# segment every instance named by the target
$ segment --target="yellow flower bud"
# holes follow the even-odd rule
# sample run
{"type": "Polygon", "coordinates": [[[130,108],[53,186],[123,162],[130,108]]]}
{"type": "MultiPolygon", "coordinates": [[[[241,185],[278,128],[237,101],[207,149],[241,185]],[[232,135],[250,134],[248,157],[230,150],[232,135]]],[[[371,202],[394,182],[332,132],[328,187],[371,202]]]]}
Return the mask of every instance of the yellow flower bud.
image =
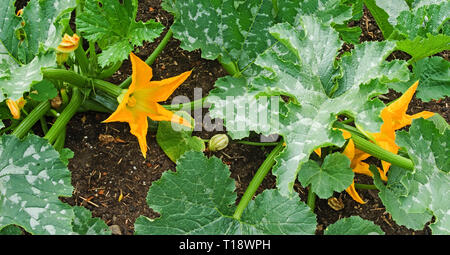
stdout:
{"type": "Polygon", "coordinates": [[[7,99],[6,102],[7,105],[14,119],[20,119],[20,109],[18,105],[15,101],[11,99],[7,99]]]}
{"type": "Polygon", "coordinates": [[[77,34],[73,34],[73,36],[69,36],[68,34],[65,34],[61,42],[57,48],[57,51],[64,53],[70,53],[74,51],[78,48],[79,44],[79,37],[77,34]]]}

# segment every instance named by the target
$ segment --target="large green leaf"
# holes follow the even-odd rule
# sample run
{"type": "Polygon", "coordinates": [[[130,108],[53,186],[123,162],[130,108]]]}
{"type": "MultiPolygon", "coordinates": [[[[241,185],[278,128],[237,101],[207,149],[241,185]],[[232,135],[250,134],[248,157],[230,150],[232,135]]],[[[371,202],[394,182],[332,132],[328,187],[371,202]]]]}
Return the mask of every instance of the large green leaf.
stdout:
{"type": "Polygon", "coordinates": [[[434,56],[436,57],[427,58],[420,60],[413,64],[413,73],[409,81],[406,82],[390,83],[389,86],[399,92],[405,92],[415,81],[419,80],[419,85],[415,96],[425,102],[427,102],[433,99],[440,99],[450,95],[450,62],[440,57],[434,56]]]}
{"type": "Polygon", "coordinates": [[[26,25],[23,28],[25,32],[26,38],[22,45],[25,50],[25,56],[19,56],[19,59],[25,58],[24,63],[29,63],[38,53],[40,47],[44,47],[45,50],[49,48],[56,48],[61,41],[62,35],[69,23],[70,18],[70,14],[76,5],[76,0],[31,0],[23,10],[22,18],[26,25]]]}
{"type": "MultiPolygon", "coordinates": [[[[13,100],[17,100],[24,95],[22,93],[28,92],[34,83],[41,81],[43,76],[41,70],[44,67],[54,66],[55,62],[55,55],[52,51],[47,53],[38,55],[29,63],[21,66],[17,64],[12,64],[8,66],[8,70],[2,78],[0,75],[0,102],[7,98],[11,98],[13,100]]],[[[1,76],[1,70],[0,73],[1,76]]]]}
{"type": "Polygon", "coordinates": [[[286,148],[278,157],[273,173],[277,176],[277,184],[282,194],[290,193],[301,165],[307,161],[313,150],[319,147],[331,145],[343,146],[344,140],[340,131],[333,130],[332,126],[338,115],[344,113],[354,117],[357,124],[370,132],[378,132],[381,124],[379,114],[384,105],[381,101],[372,97],[387,92],[385,82],[410,80],[406,62],[402,61],[385,62],[385,58],[395,49],[395,42],[367,42],[356,46],[352,52],[341,57],[340,61],[336,62],[336,57],[342,44],[338,37],[338,33],[329,26],[321,24],[316,18],[306,16],[301,19],[302,27],[296,28],[286,23],[278,24],[270,28],[270,32],[280,42],[273,47],[258,56],[254,64],[262,70],[258,77],[222,78],[216,82],[216,89],[210,92],[208,100],[212,105],[210,112],[212,117],[224,118],[226,126],[241,127],[230,134],[233,138],[240,138],[252,131],[264,134],[281,134],[286,142],[286,148]],[[267,107],[278,116],[263,122],[257,118],[267,107]],[[275,97],[280,95],[289,96],[289,103],[285,104],[283,100],[268,100],[266,96],[275,97]]]}
{"type": "Polygon", "coordinates": [[[375,177],[375,183],[380,190],[379,195],[387,210],[398,224],[414,229],[421,229],[434,217],[434,222],[429,225],[432,230],[433,234],[450,234],[450,218],[449,216],[450,204],[447,198],[450,196],[450,161],[448,157],[450,150],[450,130],[446,129],[441,134],[432,121],[421,119],[417,119],[413,121],[408,133],[405,131],[398,132],[396,142],[400,147],[405,148],[407,152],[414,164],[414,171],[409,171],[396,167],[389,170],[389,177],[387,185],[382,182],[376,170],[372,169],[375,177]]]}
{"type": "Polygon", "coordinates": [[[25,6],[21,17],[16,16],[14,4],[15,0],[6,0],[6,2],[0,11],[0,42],[6,49],[9,55],[21,64],[26,64],[31,62],[40,51],[41,46],[45,50],[56,47],[60,43],[62,34],[69,22],[70,17],[70,13],[76,5],[76,0],[32,0],[25,6]]]}
{"type": "Polygon", "coordinates": [[[71,224],[73,216],[72,208],[67,204],[62,203],[58,198],[60,196],[72,196],[72,189],[70,178],[70,173],[64,163],[60,160],[59,155],[48,142],[47,140],[34,135],[29,135],[22,141],[15,136],[9,135],[4,135],[0,137],[0,228],[12,224],[18,225],[22,227],[28,232],[34,234],[66,234],[71,233],[72,229],[71,224]]]}
{"type": "Polygon", "coordinates": [[[314,234],[316,227],[316,221],[315,216],[307,206],[300,201],[298,197],[292,198],[282,197],[277,190],[266,190],[249,203],[240,220],[236,220],[231,216],[234,211],[236,198],[234,180],[229,177],[230,172],[227,166],[214,156],[208,159],[200,152],[187,152],[178,161],[176,173],[171,171],[165,172],[159,181],[153,183],[149,190],[147,200],[150,207],[161,214],[161,218],[153,219],[142,216],[135,221],[135,234],[314,234]]]}
{"type": "Polygon", "coordinates": [[[152,41],[162,33],[163,29],[163,25],[153,20],[145,22],[140,21],[136,22],[137,9],[138,5],[137,0],[126,0],[122,1],[116,0],[100,0],[98,1],[86,1],[83,12],[77,16],[77,28],[85,38],[92,42],[97,42],[102,50],[98,57],[99,63],[102,67],[122,61],[127,58],[129,54],[134,48],[134,46],[142,46],[144,41],[152,41]]]}
{"type": "Polygon", "coordinates": [[[175,163],[185,152],[190,150],[203,152],[205,149],[205,145],[204,141],[200,138],[196,136],[192,136],[192,132],[194,129],[195,124],[195,120],[187,113],[183,111],[178,111],[177,115],[182,117],[191,121],[191,128],[182,126],[176,123],[165,121],[159,122],[156,137],[158,143],[169,158],[175,163]]]}
{"type": "Polygon", "coordinates": [[[432,55],[436,54],[445,50],[450,50],[450,36],[441,34],[436,35],[428,34],[427,33],[427,37],[422,37],[418,36],[413,40],[408,39],[402,40],[397,42],[397,49],[406,52],[413,57],[408,61],[411,63],[432,55]]]}
{"type": "Polygon", "coordinates": [[[171,28],[174,32],[174,36],[181,41],[181,48],[191,51],[197,49],[201,49],[202,57],[208,59],[215,59],[219,58],[220,62],[228,63],[232,62],[241,71],[248,65],[253,62],[257,55],[262,52],[271,47],[275,41],[268,32],[268,28],[275,23],[272,7],[272,1],[264,0],[250,0],[241,5],[235,5],[235,1],[231,0],[220,0],[216,1],[204,0],[189,0],[185,1],[173,1],[172,9],[176,9],[178,14],[171,28]]]}
{"type": "Polygon", "coordinates": [[[350,166],[350,160],[344,155],[340,153],[332,153],[334,154],[327,155],[320,166],[316,161],[310,160],[304,163],[298,175],[298,179],[304,188],[311,185],[311,189],[319,198],[326,199],[332,196],[334,191],[341,192],[351,185],[353,181],[354,174],[350,166]]]}
{"type": "Polygon", "coordinates": [[[0,11],[0,101],[9,98],[16,100],[20,98],[24,92],[28,92],[34,82],[42,80],[41,68],[54,65],[55,61],[54,53],[46,50],[54,48],[60,43],[63,31],[64,31],[68,24],[71,12],[75,6],[75,0],[58,0],[54,1],[46,0],[39,1],[35,0],[31,0],[25,8],[21,17],[15,16],[14,0],[8,0],[0,11]]]}
{"type": "MultiPolygon", "coordinates": [[[[300,1],[301,0],[287,1],[253,0],[245,1],[244,5],[242,1],[226,0],[211,1],[207,0],[193,0],[181,1],[165,0],[163,7],[175,14],[175,20],[172,29],[176,38],[180,40],[182,48],[190,51],[201,48],[202,57],[208,59],[217,59],[226,66],[230,73],[242,72],[248,68],[256,58],[260,54],[274,46],[275,41],[268,31],[270,27],[279,22],[288,22],[295,26],[299,25],[299,17],[303,15],[314,15],[323,22],[329,24],[342,24],[352,18],[352,7],[342,4],[340,0],[300,1]]],[[[345,33],[356,33],[360,31],[352,30],[345,33]]]]}
{"type": "Polygon", "coordinates": [[[383,235],[384,233],[379,226],[375,225],[372,221],[365,220],[358,216],[353,216],[341,219],[327,227],[324,232],[324,235],[383,235]]]}
{"type": "MultiPolygon", "coordinates": [[[[266,92],[277,91],[295,98],[302,105],[289,104],[289,115],[285,118],[281,116],[280,134],[285,138],[287,146],[277,159],[277,164],[273,171],[277,178],[277,185],[284,194],[291,192],[294,181],[302,163],[306,162],[312,151],[318,147],[330,145],[342,146],[344,142],[340,132],[332,129],[332,124],[341,112],[355,117],[355,122],[371,132],[377,132],[381,123],[378,114],[384,106],[378,99],[372,100],[373,96],[386,91],[383,85],[375,79],[387,80],[406,79],[408,71],[404,63],[397,62],[385,63],[384,59],[393,50],[394,44],[387,42],[370,42],[356,46],[354,51],[351,55],[343,56],[340,64],[342,75],[337,81],[339,86],[332,97],[325,92],[325,84],[321,82],[320,73],[313,70],[315,63],[300,55],[301,66],[283,61],[273,54],[269,59],[267,54],[260,56],[256,63],[265,69],[272,71],[273,77],[262,79],[262,84],[266,84],[266,92]]],[[[289,48],[294,48],[298,52],[315,55],[322,56],[323,51],[310,51],[296,47],[295,29],[280,25],[273,28],[271,32],[289,48]]],[[[336,40],[332,37],[321,38],[320,43],[327,44],[331,40],[336,40]]],[[[305,31],[319,24],[312,21],[310,26],[304,26],[305,31]]],[[[310,40],[307,36],[299,40],[310,40]]]]}

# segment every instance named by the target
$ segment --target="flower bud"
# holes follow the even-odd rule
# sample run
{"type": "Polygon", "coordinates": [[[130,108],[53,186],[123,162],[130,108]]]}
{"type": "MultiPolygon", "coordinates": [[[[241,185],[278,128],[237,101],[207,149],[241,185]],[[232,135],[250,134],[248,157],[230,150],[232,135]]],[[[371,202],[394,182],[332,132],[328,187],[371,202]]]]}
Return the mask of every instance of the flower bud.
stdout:
{"type": "Polygon", "coordinates": [[[218,151],[223,149],[226,148],[229,142],[228,136],[225,134],[218,134],[216,135],[215,135],[209,140],[208,145],[210,151],[218,151]]]}
{"type": "Polygon", "coordinates": [[[78,48],[79,44],[79,37],[77,34],[73,34],[73,36],[69,36],[68,34],[65,34],[57,48],[57,51],[64,53],[70,53],[74,51],[78,48]]]}
{"type": "Polygon", "coordinates": [[[8,107],[12,116],[13,116],[13,119],[20,119],[20,111],[23,106],[24,104],[21,103],[20,100],[20,98],[17,103],[17,101],[15,101],[11,99],[7,99],[6,102],[6,104],[8,107]],[[22,107],[19,106],[18,103],[19,102],[22,105],[22,107]]]}

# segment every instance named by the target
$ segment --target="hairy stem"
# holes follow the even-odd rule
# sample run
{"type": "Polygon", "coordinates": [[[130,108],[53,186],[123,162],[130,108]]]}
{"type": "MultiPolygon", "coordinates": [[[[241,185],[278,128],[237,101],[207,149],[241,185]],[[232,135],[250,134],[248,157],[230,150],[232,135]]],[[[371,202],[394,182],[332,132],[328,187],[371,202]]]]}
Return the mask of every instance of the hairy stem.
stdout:
{"type": "Polygon", "coordinates": [[[53,144],[58,137],[65,128],[67,124],[77,111],[82,102],[82,98],[81,93],[78,88],[74,87],[72,91],[72,97],[69,103],[61,114],[57,119],[48,132],[44,137],[48,140],[50,144],[53,144]]]}
{"type": "Polygon", "coordinates": [[[262,164],[249,184],[238,205],[233,215],[233,219],[240,220],[241,216],[248,204],[252,199],[258,188],[269,171],[275,163],[275,157],[281,152],[284,147],[282,140],[271,152],[262,164]]]}
{"type": "Polygon", "coordinates": [[[22,121],[14,130],[12,134],[17,136],[19,138],[23,138],[33,126],[36,122],[40,120],[46,113],[46,112],[50,110],[51,106],[49,100],[42,102],[33,109],[22,121]]]}

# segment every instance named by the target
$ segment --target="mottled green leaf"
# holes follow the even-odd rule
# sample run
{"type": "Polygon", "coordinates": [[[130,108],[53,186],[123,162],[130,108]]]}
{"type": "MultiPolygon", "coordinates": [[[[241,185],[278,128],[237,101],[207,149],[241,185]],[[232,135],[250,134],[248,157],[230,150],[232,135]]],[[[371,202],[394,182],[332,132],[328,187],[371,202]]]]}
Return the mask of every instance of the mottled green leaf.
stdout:
{"type": "Polygon", "coordinates": [[[420,60],[413,64],[413,72],[409,81],[406,82],[390,83],[389,86],[399,92],[405,92],[416,80],[420,81],[415,96],[425,102],[435,99],[436,100],[450,96],[450,62],[440,57],[434,56],[436,57],[427,58],[420,60]]]}
{"type": "Polygon", "coordinates": [[[324,235],[383,235],[385,234],[380,227],[376,225],[371,221],[363,219],[358,216],[353,216],[341,219],[327,227],[324,232],[324,235]]]}
{"type": "Polygon", "coordinates": [[[204,0],[187,0],[185,1],[170,1],[172,4],[170,10],[176,9],[178,14],[171,28],[174,33],[174,37],[181,41],[181,47],[186,50],[191,51],[197,49],[201,49],[202,57],[211,60],[217,59],[224,63],[233,63],[241,71],[254,61],[256,56],[272,46],[275,41],[268,32],[268,28],[275,23],[272,8],[272,1],[262,0],[252,0],[246,1],[245,5],[241,5],[235,6],[235,1],[231,0],[220,0],[216,1],[204,0]]]}
{"type": "Polygon", "coordinates": [[[224,118],[227,129],[229,124],[242,127],[239,133],[233,130],[232,138],[241,137],[252,131],[264,134],[270,133],[283,135],[286,147],[277,158],[273,172],[277,177],[277,185],[283,195],[290,193],[302,164],[307,161],[313,150],[319,147],[331,145],[342,146],[345,142],[340,132],[331,128],[339,114],[344,113],[354,117],[357,124],[370,132],[378,132],[381,122],[379,114],[384,104],[373,96],[387,92],[385,82],[410,80],[406,62],[402,61],[385,62],[385,58],[395,49],[395,42],[367,42],[356,46],[352,52],[343,56],[336,63],[336,57],[342,44],[338,37],[338,33],[329,26],[321,24],[316,18],[304,16],[301,23],[304,27],[296,28],[286,23],[278,24],[270,28],[270,32],[279,42],[276,46],[259,55],[254,64],[260,69],[258,77],[246,77],[236,78],[226,77],[217,81],[215,90],[211,92],[208,101],[214,106],[209,109],[212,117],[224,118]],[[289,102],[285,103],[281,99],[276,103],[270,105],[270,112],[274,108],[278,118],[266,118],[270,121],[261,121],[252,117],[263,112],[259,107],[267,107],[268,98],[277,97],[281,95],[289,97],[289,102]],[[258,110],[248,111],[249,105],[258,110]],[[241,100],[241,97],[250,97],[246,100],[241,100]]]}
{"type": "Polygon", "coordinates": [[[40,48],[46,50],[50,48],[54,48],[60,43],[63,32],[69,23],[70,13],[76,5],[75,0],[32,0],[25,6],[21,17],[16,16],[14,4],[15,0],[6,0],[4,4],[5,8],[2,7],[0,11],[0,42],[6,49],[9,55],[21,64],[27,64],[33,61],[36,55],[40,52],[40,48]]]}
{"type": "Polygon", "coordinates": [[[33,135],[29,135],[22,141],[16,137],[11,135],[4,135],[0,137],[0,227],[13,224],[23,227],[28,232],[34,234],[67,234],[72,232],[71,224],[73,216],[73,212],[70,206],[61,202],[57,197],[64,196],[68,197],[72,195],[72,189],[70,178],[70,172],[64,164],[59,158],[59,154],[53,148],[46,139],[33,135]]]}
{"type": "Polygon", "coordinates": [[[326,199],[332,196],[334,192],[341,192],[350,186],[353,181],[354,174],[350,166],[350,160],[344,155],[340,153],[334,153],[326,156],[321,166],[316,161],[310,160],[303,164],[298,174],[298,179],[304,188],[311,185],[311,189],[319,198],[326,199]]]}
{"type": "Polygon", "coordinates": [[[135,234],[314,234],[316,227],[316,221],[315,216],[307,206],[300,201],[298,197],[290,198],[282,197],[277,190],[266,190],[249,203],[240,220],[236,220],[231,216],[235,209],[235,202],[236,198],[234,180],[229,177],[230,172],[227,166],[214,156],[208,159],[200,152],[187,152],[178,161],[176,173],[169,171],[164,173],[160,180],[153,183],[149,190],[147,201],[150,207],[160,213],[160,217],[152,220],[141,215],[135,222],[135,234]]]}
{"type": "Polygon", "coordinates": [[[74,214],[74,218],[72,224],[73,232],[80,235],[110,235],[111,231],[108,227],[104,221],[99,218],[93,218],[91,212],[87,209],[83,207],[79,206],[73,207],[74,214]]]}
{"type": "Polygon", "coordinates": [[[150,20],[145,22],[141,21],[136,22],[137,9],[138,5],[137,0],[126,0],[122,1],[116,0],[101,0],[97,1],[86,1],[83,12],[77,16],[77,28],[85,38],[92,42],[97,42],[103,52],[98,55],[99,64],[103,67],[126,59],[135,46],[142,46],[144,41],[152,41],[162,33],[164,27],[160,23],[150,20]]]}
{"type": "Polygon", "coordinates": [[[165,121],[159,122],[157,134],[156,135],[156,139],[158,143],[167,156],[174,162],[176,163],[179,158],[187,151],[199,151],[201,152],[205,150],[205,145],[204,141],[200,138],[196,136],[192,136],[192,131],[194,130],[195,120],[187,113],[179,110],[176,114],[182,117],[187,120],[191,120],[191,128],[183,126],[176,123],[165,121]]]}
{"type": "Polygon", "coordinates": [[[24,95],[22,93],[28,92],[33,84],[42,80],[42,74],[41,70],[43,67],[47,67],[55,65],[55,54],[51,52],[47,52],[49,53],[41,54],[36,57],[29,63],[21,66],[17,64],[13,64],[9,66],[9,70],[10,74],[2,78],[0,76],[0,101],[10,98],[13,100],[17,100],[24,95]]]}

